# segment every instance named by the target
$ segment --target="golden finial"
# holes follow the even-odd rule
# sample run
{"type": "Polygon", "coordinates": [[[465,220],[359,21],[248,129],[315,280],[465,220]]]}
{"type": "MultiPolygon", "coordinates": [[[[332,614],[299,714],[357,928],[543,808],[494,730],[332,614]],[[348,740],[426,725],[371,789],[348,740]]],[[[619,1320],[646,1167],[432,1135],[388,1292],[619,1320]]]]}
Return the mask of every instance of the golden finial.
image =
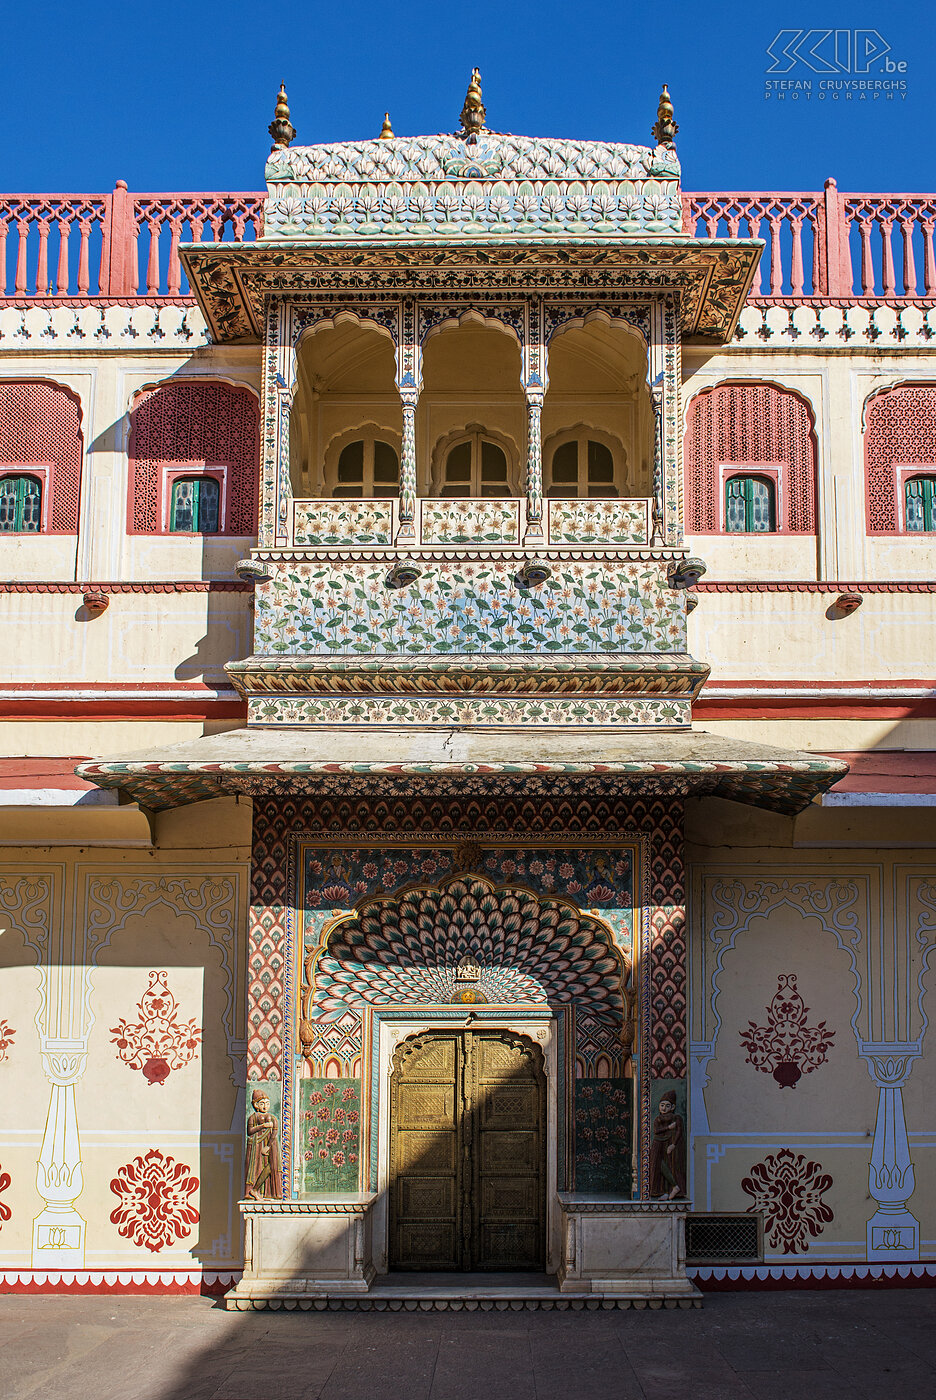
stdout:
{"type": "Polygon", "coordinates": [[[281,83],[277,98],[273,122],[269,125],[268,130],[273,140],[273,150],[280,148],[287,148],[296,136],[296,132],[290,121],[290,114],[285,84],[281,83]]]}
{"type": "Polygon", "coordinates": [[[480,132],[485,131],[486,110],[482,100],[481,77],[479,69],[475,67],[472,73],[460,119],[465,137],[469,143],[475,143],[480,132]]]}
{"type": "Polygon", "coordinates": [[[384,118],[382,128],[378,139],[383,140],[387,140],[394,139],[394,135],[391,124],[389,112],[386,112],[384,118]]]}
{"type": "Polygon", "coordinates": [[[674,115],[674,110],[667,86],[664,83],[660,97],[657,114],[657,121],[651,129],[651,133],[658,145],[672,145],[679,128],[673,119],[674,115]]]}

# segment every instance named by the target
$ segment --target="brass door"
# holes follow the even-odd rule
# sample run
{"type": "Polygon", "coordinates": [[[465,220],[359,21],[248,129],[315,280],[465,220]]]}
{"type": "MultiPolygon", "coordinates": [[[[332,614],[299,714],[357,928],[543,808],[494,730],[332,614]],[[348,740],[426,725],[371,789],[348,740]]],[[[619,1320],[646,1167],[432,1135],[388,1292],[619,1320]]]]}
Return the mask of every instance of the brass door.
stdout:
{"type": "Polygon", "coordinates": [[[543,1269],[545,1252],[545,1088],[539,1048],[523,1037],[506,1031],[429,1032],[407,1041],[395,1053],[391,1095],[390,1267],[429,1270],[502,1270],[543,1269]]]}

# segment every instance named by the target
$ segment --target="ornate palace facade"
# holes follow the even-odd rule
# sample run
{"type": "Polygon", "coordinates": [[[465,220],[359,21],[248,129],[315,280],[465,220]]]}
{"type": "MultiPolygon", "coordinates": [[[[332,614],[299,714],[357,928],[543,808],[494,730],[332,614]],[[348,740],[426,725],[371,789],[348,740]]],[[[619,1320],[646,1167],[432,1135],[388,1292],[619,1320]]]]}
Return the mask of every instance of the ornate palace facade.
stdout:
{"type": "Polygon", "coordinates": [[[0,1070],[10,1111],[0,1135],[0,1274],[8,1288],[230,1288],[229,1306],[397,1306],[442,1273],[440,1299],[511,1297],[548,1306],[698,1300],[697,1288],[808,1279],[936,1277],[935,1061],[927,1042],[936,918],[932,545],[936,531],[936,203],[928,196],[684,193],[666,89],[649,146],[504,136],[489,129],[476,72],[455,135],[396,137],[299,147],[281,91],[263,195],[13,196],[0,203],[0,525],[9,662],[2,694],[0,1070]]]}

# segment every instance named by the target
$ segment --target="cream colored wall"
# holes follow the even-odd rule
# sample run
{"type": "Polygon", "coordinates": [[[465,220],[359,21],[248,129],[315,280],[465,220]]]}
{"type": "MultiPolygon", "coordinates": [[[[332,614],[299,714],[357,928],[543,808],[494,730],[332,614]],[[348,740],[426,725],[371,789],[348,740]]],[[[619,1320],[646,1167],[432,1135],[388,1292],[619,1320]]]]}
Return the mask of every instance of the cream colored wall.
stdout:
{"type": "Polygon", "coordinates": [[[242,1190],[245,928],[249,873],[250,803],[221,799],[158,820],[155,844],[145,849],[92,849],[36,843],[0,851],[0,1017],[15,1033],[0,1065],[7,1109],[0,1119],[0,1165],[11,1178],[3,1199],[12,1212],[0,1235],[0,1269],[231,1269],[241,1262],[241,1236],[236,1204],[242,1190]],[[140,1022],[138,1004],[153,971],[165,972],[169,991],[178,999],[178,1023],[194,1020],[203,1035],[195,1057],[159,1085],[119,1059],[113,1027],[140,1022]],[[199,1184],[183,1194],[201,1218],[157,1251],[120,1234],[111,1214],[121,1203],[111,1184],[138,1159],[141,1171],[149,1155],[157,1180],[170,1181],[177,1164],[199,1184]],[[57,1217],[65,1233],[50,1245],[48,1233],[34,1243],[33,1224],[54,1192],[39,1162],[81,1186],[57,1217]],[[80,1262],[68,1246],[84,1221],[85,1240],[80,1262]]]}
{"type": "Polygon", "coordinates": [[[815,422],[818,445],[818,532],[815,542],[800,538],[733,541],[711,535],[687,537],[691,550],[706,559],[710,567],[708,580],[758,577],[758,560],[763,560],[762,577],[811,578],[851,581],[933,580],[933,540],[867,535],[862,415],[867,400],[889,384],[933,380],[936,363],[932,350],[878,348],[864,337],[855,337],[856,343],[823,353],[811,347],[797,351],[795,339],[784,345],[777,335],[761,349],[752,349],[748,337],[712,354],[694,346],[683,350],[684,409],[695,393],[725,380],[768,381],[797,392],[809,403],[815,422]]]}
{"type": "Polygon", "coordinates": [[[252,594],[232,591],[198,592],[114,592],[105,612],[92,618],[84,611],[81,593],[0,593],[0,625],[4,639],[3,683],[107,683],[196,681],[227,684],[223,669],[225,662],[248,655],[252,639],[252,594]]]}
{"type": "Polygon", "coordinates": [[[711,665],[713,684],[718,678],[769,681],[838,680],[872,685],[879,681],[931,676],[934,658],[932,641],[936,624],[936,595],[930,592],[867,593],[857,611],[845,617],[834,611],[835,592],[782,592],[767,590],[723,593],[703,591],[689,621],[689,649],[711,665]]]}
{"type": "Polygon", "coordinates": [[[803,1256],[848,1261],[867,1257],[866,1224],[877,1207],[868,1185],[882,1094],[880,1060],[913,1046],[902,1103],[917,1187],[908,1197],[908,1210],[920,1221],[922,1258],[936,1252],[936,1141],[932,1133],[932,1104],[936,1095],[936,1063],[929,1044],[936,942],[936,812],[930,809],[830,811],[814,805],[794,820],[710,799],[687,804],[687,847],[691,964],[691,1055],[694,1198],[696,1210],[745,1211],[755,1203],[740,1183],[784,1149],[796,1158],[794,1176],[801,1182],[811,1161],[819,1164],[815,1176],[832,1177],[821,1198],[835,1216],[791,1251],[767,1239],[767,1262],[792,1263],[803,1256]],[[795,975],[811,1029],[824,1022],[834,1035],[825,1060],[788,1089],[749,1063],[741,1038],[751,1024],[769,1028],[768,1008],[782,975],[795,975]]]}
{"type": "MultiPolygon", "coordinates": [[[[3,577],[21,580],[94,581],[179,579],[230,577],[233,563],[242,555],[249,541],[167,540],[131,536],[128,532],[128,463],[129,411],[138,390],[172,377],[220,379],[259,391],[260,369],[258,348],[197,345],[187,351],[176,345],[162,353],[151,347],[110,351],[99,342],[83,348],[66,334],[50,339],[48,352],[10,350],[8,342],[0,347],[0,376],[46,379],[69,387],[79,397],[84,448],[78,536],[51,536],[2,541],[3,577]]],[[[163,336],[172,343],[181,337],[163,336]]]]}

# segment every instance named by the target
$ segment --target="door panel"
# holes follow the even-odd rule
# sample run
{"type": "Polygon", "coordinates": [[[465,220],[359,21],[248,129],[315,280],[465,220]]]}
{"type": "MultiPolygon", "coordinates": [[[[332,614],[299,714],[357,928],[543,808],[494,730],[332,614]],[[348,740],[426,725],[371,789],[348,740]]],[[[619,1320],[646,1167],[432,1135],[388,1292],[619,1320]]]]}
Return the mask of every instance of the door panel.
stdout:
{"type": "Polygon", "coordinates": [[[457,1269],[461,1252],[459,1239],[461,1191],[458,1096],[460,1056],[456,1037],[422,1037],[404,1044],[397,1053],[391,1096],[391,1257],[396,1268],[457,1269]]]}
{"type": "Polygon", "coordinates": [[[406,1042],[395,1052],[391,1091],[391,1267],[415,1269],[533,1269],[545,1266],[545,1087],[538,1047],[507,1031],[427,1033],[406,1042]]]}
{"type": "Polygon", "coordinates": [[[505,1032],[466,1033],[473,1074],[473,1097],[477,1113],[475,1164],[475,1267],[482,1269],[527,1269],[544,1267],[544,1165],[545,1151],[543,1078],[539,1066],[539,1051],[517,1036],[505,1032]]]}

